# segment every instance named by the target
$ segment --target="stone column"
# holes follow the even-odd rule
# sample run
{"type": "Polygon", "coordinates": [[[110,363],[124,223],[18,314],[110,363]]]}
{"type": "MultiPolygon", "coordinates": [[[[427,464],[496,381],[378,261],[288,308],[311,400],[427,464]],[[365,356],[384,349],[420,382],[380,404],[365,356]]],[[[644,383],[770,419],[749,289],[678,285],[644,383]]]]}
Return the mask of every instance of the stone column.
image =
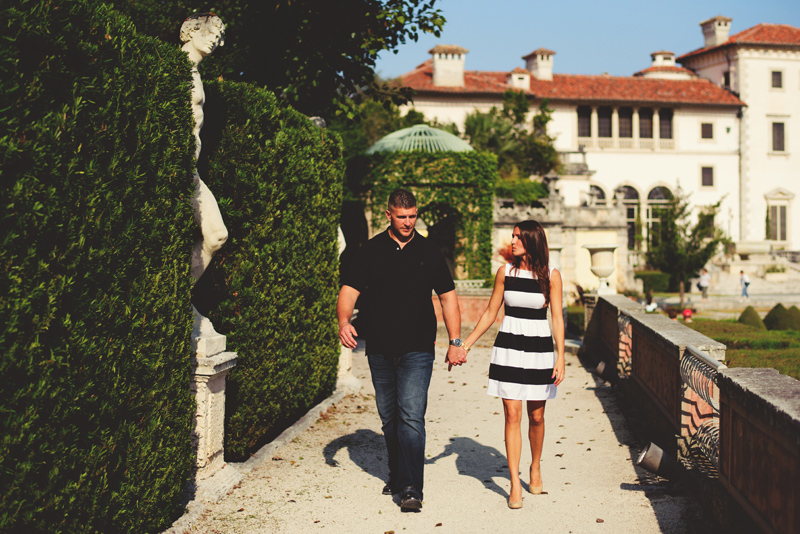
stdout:
{"type": "Polygon", "coordinates": [[[659,108],[653,108],[653,117],[652,121],[654,150],[659,150],[660,132],[660,125],[659,108]]]}
{"type": "Polygon", "coordinates": [[[196,399],[197,409],[192,436],[192,441],[197,450],[196,463],[197,471],[196,480],[202,480],[211,477],[224,466],[224,432],[225,410],[225,377],[236,364],[236,352],[221,352],[210,356],[197,355],[192,361],[194,365],[193,380],[190,388],[196,399]]]}
{"type": "Polygon", "coordinates": [[[638,141],[640,135],[639,114],[639,108],[634,107],[632,113],[632,138],[638,141]]]}
{"type": "Polygon", "coordinates": [[[591,132],[590,130],[591,137],[594,141],[593,144],[596,144],[598,137],[598,116],[597,112],[598,110],[597,106],[592,106],[591,109],[591,132]]]}
{"type": "Polygon", "coordinates": [[[619,132],[619,107],[612,107],[611,134],[612,138],[615,148],[618,144],[619,132]]]}

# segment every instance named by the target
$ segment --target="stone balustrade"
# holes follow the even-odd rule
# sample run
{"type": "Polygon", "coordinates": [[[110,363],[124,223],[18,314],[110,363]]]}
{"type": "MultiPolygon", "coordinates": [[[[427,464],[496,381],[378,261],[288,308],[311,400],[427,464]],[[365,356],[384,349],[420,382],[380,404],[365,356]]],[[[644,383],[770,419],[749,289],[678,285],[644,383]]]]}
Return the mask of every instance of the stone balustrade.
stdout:
{"type": "Polygon", "coordinates": [[[730,368],[722,370],[719,375],[720,399],[720,449],[719,472],[720,480],[728,491],[765,532],[800,532],[800,382],[773,369],[730,368]]]}
{"type": "Polygon", "coordinates": [[[640,305],[621,295],[590,296],[586,308],[586,333],[581,354],[585,361],[610,365],[629,378],[641,393],[642,407],[649,417],[657,435],[672,436],[674,454],[686,454],[688,444],[719,418],[718,470],[720,483],[742,508],[764,532],[800,532],[800,389],[800,382],[770,369],[723,368],[711,372],[703,396],[719,406],[719,412],[693,390],[681,375],[681,364],[692,357],[690,346],[705,352],[712,360],[725,361],[725,346],[661,314],[646,314],[640,305]]]}

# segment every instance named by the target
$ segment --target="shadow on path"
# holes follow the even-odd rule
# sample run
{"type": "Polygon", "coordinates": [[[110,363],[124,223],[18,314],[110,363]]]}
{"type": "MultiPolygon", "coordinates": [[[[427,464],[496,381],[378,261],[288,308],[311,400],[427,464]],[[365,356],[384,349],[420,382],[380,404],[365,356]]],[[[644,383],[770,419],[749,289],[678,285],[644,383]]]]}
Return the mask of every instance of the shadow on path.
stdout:
{"type": "MultiPolygon", "coordinates": [[[[455,437],[450,439],[442,452],[434,457],[426,459],[425,464],[432,464],[445,457],[456,455],[456,467],[460,475],[471,477],[479,481],[488,489],[507,499],[508,491],[493,480],[498,476],[508,481],[508,469],[505,455],[496,449],[479,443],[470,438],[455,437]]],[[[366,473],[382,481],[388,481],[388,468],[386,464],[386,450],[383,436],[369,429],[359,429],[352,433],[339,437],[326,445],[323,452],[326,463],[334,468],[340,465],[336,457],[341,450],[346,449],[351,461],[366,473]]]]}
{"type": "Polygon", "coordinates": [[[488,489],[508,499],[508,492],[494,481],[492,477],[501,477],[508,480],[508,467],[505,456],[496,449],[479,443],[470,438],[462,437],[450,438],[450,442],[439,455],[426,460],[426,464],[431,464],[450,455],[456,455],[456,466],[460,475],[472,477],[479,481],[488,489]]]}
{"type": "Polygon", "coordinates": [[[339,463],[335,458],[340,450],[347,449],[351,461],[365,472],[382,481],[388,481],[388,468],[386,464],[386,451],[383,435],[368,429],[359,429],[354,432],[340,437],[332,441],[325,446],[323,453],[326,463],[333,467],[339,467],[339,463]]]}

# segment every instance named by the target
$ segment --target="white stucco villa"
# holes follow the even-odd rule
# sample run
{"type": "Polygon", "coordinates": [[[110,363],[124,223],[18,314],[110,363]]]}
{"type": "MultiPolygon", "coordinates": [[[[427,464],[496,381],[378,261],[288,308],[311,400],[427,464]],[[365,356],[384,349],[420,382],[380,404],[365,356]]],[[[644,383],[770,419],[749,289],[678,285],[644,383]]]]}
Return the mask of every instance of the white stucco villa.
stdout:
{"type": "Polygon", "coordinates": [[[703,47],[678,57],[666,50],[651,53],[651,66],[629,77],[553,74],[555,52],[541,48],[523,57],[526,66],[504,71],[465,71],[467,50],[457,45],[438,45],[430,51],[433,57],[399,79],[416,92],[413,103],[406,106],[442,123],[454,122],[462,131],[466,114],[502,106],[502,94],[509,89],[519,89],[530,97],[532,114],[546,97],[554,113],[547,132],[556,138],[555,145],[567,163],[584,158],[590,172],[563,176],[560,185],[566,206],[610,202],[616,193],[624,196],[629,227],[629,245],[633,244],[635,220],[640,216],[645,239],[648,224],[654,221],[651,206],[664,201],[666,191],[680,186],[695,207],[723,201],[716,223],[736,242],[768,241],[773,248],[800,249],[800,216],[793,216],[795,195],[800,191],[800,28],[783,25],[761,24],[729,37],[730,18],[716,17],[702,23],[703,47]]]}

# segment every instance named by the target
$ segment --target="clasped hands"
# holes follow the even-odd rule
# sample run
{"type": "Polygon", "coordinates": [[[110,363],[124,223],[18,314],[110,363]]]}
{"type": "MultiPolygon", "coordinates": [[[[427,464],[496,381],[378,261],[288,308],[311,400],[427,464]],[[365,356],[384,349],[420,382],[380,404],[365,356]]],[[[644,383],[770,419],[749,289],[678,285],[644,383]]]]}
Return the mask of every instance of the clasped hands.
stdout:
{"type": "Polygon", "coordinates": [[[451,345],[448,349],[445,359],[445,361],[448,365],[448,371],[450,371],[454,365],[461,365],[467,361],[467,352],[463,346],[457,347],[451,345]]]}
{"type": "MultiPolygon", "coordinates": [[[[343,323],[339,329],[339,337],[343,346],[351,349],[355,349],[357,344],[356,338],[358,334],[354,327],[349,323],[343,323]]],[[[467,361],[467,351],[462,347],[449,346],[445,359],[448,364],[448,372],[455,365],[461,365],[467,361]]]]}

